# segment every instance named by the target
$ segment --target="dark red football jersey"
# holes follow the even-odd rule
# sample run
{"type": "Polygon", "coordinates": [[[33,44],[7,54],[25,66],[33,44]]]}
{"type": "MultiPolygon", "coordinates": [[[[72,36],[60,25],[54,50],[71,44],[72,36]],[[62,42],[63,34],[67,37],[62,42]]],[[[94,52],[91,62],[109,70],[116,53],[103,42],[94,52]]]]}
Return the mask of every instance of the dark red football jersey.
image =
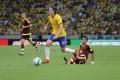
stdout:
{"type": "Polygon", "coordinates": [[[91,54],[94,53],[94,52],[90,45],[86,44],[86,45],[81,44],[79,48],[79,51],[80,55],[83,54],[86,56],[86,60],[88,58],[88,54],[91,53],[91,54]]]}
{"type": "MultiPolygon", "coordinates": [[[[23,26],[27,26],[31,24],[29,20],[25,18],[23,19],[22,20],[22,24],[23,26]]],[[[31,32],[30,27],[26,27],[28,28],[23,28],[21,33],[23,34],[27,34],[31,32]]]]}
{"type": "Polygon", "coordinates": [[[30,21],[28,19],[24,18],[23,20],[22,18],[22,24],[23,26],[27,26],[30,25],[30,21]]]}

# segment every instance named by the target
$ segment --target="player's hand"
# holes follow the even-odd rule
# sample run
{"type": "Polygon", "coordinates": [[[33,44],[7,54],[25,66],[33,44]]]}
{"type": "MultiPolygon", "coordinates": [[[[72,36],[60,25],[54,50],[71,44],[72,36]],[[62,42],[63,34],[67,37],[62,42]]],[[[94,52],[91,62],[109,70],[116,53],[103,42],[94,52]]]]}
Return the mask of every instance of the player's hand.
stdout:
{"type": "Polygon", "coordinates": [[[57,39],[58,37],[58,35],[56,35],[55,34],[54,39],[57,39]]]}
{"type": "Polygon", "coordinates": [[[94,64],[94,61],[89,62],[92,64],[94,64]]]}
{"type": "Polygon", "coordinates": [[[54,42],[58,40],[58,36],[56,34],[52,40],[54,42]]]}

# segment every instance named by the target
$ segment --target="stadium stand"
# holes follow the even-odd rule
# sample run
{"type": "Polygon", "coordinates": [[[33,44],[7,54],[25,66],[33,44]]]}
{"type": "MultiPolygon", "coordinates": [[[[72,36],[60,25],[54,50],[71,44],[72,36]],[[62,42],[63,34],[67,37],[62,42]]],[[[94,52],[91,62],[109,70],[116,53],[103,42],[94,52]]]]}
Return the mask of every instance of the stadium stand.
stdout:
{"type": "MultiPolygon", "coordinates": [[[[27,15],[32,23],[33,23],[32,33],[34,34],[38,34],[38,35],[43,33],[42,30],[44,27],[47,16],[47,7],[50,5],[55,5],[58,7],[60,15],[62,16],[64,24],[64,28],[65,26],[67,33],[69,39],[71,35],[75,35],[79,37],[77,38],[81,38],[83,34],[96,35],[98,36],[96,37],[101,39],[105,36],[102,35],[109,35],[114,36],[114,39],[116,39],[120,38],[120,1],[118,0],[0,0],[0,35],[7,35],[16,34],[20,34],[20,20],[19,18],[20,12],[24,12],[28,14],[27,15]]],[[[49,34],[51,30],[49,29],[50,30],[46,33],[43,34],[49,34]]]]}

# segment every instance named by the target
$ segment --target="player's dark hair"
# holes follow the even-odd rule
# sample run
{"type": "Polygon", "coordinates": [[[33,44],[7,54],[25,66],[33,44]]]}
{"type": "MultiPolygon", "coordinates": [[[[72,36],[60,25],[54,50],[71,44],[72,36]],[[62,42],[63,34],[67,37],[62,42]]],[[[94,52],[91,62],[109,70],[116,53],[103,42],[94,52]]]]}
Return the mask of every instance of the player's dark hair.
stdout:
{"type": "Polygon", "coordinates": [[[50,6],[53,10],[56,15],[57,11],[58,13],[57,6],[50,6]]]}
{"type": "Polygon", "coordinates": [[[87,36],[83,36],[83,38],[85,38],[88,42],[88,37],[87,36]]]}

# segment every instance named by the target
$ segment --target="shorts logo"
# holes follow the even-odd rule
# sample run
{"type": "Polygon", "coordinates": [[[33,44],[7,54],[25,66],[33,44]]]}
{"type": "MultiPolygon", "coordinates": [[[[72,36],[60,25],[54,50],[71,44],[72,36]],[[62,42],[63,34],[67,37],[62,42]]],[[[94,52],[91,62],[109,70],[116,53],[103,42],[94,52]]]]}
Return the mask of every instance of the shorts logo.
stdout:
{"type": "Polygon", "coordinates": [[[65,45],[65,41],[62,41],[62,45],[65,45]]]}

